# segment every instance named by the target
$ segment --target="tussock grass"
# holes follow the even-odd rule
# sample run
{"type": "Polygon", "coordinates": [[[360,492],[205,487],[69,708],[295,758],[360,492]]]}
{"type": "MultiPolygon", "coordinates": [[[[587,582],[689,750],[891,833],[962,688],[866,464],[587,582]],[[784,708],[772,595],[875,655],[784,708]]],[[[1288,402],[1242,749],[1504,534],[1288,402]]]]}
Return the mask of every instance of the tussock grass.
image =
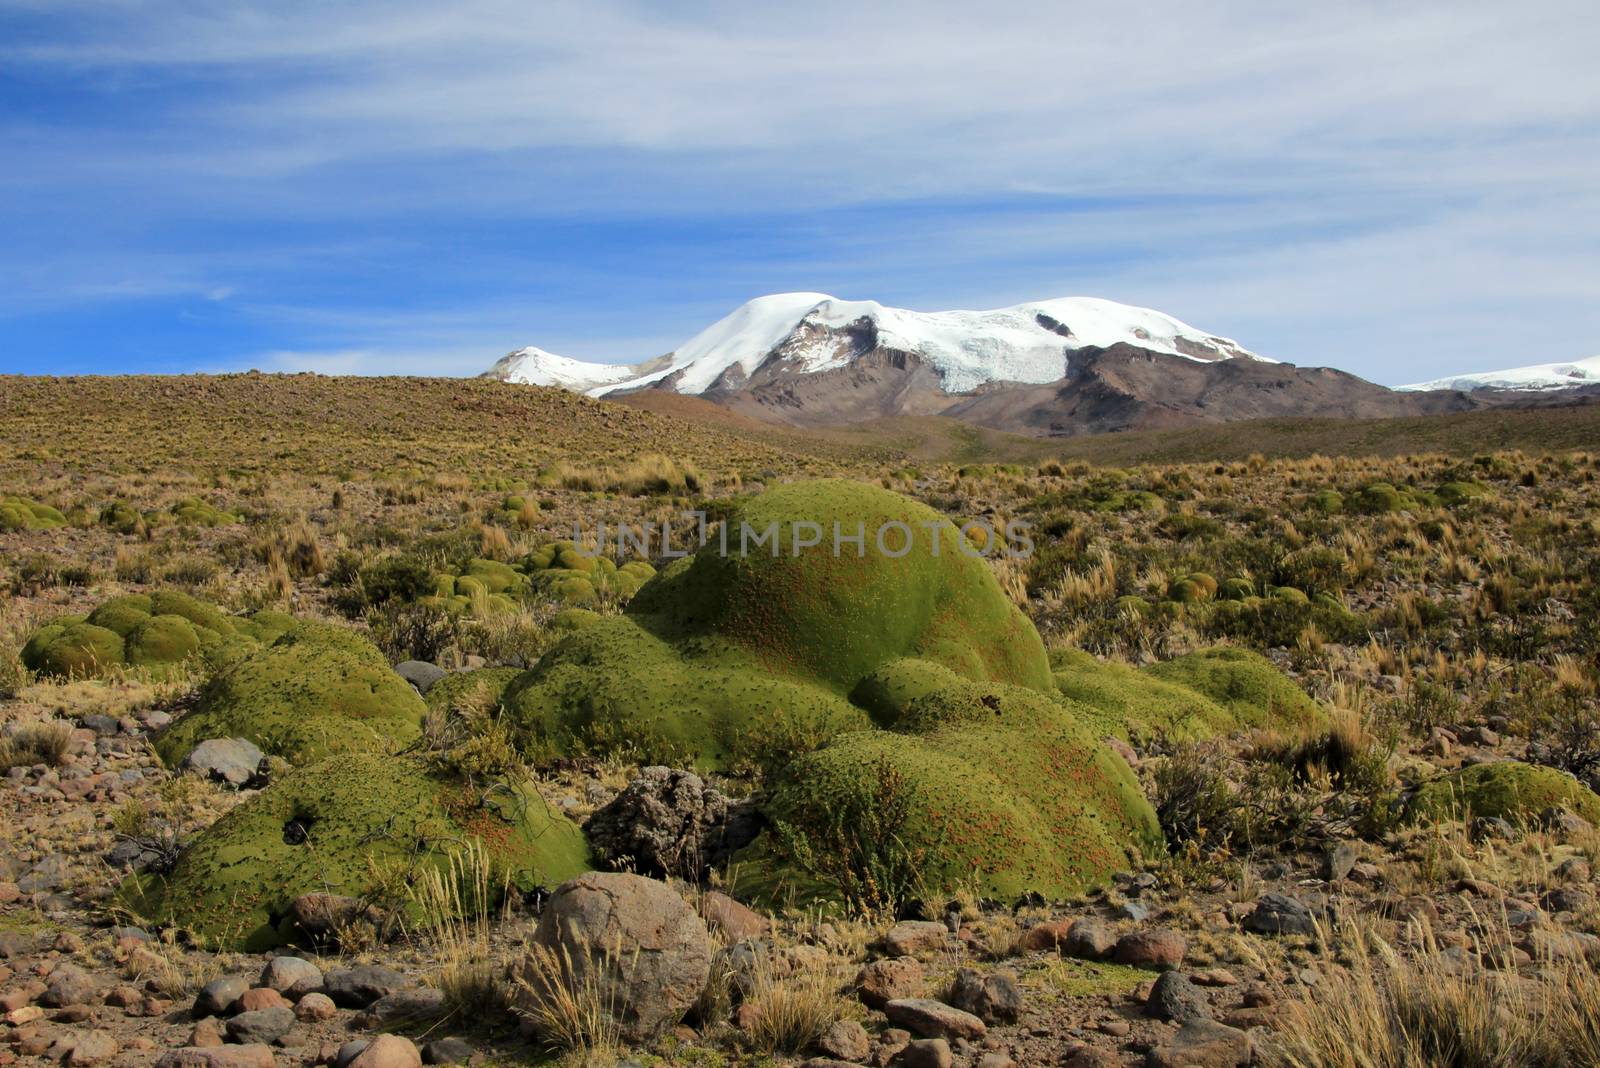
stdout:
{"type": "Polygon", "coordinates": [[[73,727],[62,720],[20,724],[12,733],[0,738],[0,771],[20,766],[27,767],[41,764],[50,767],[59,767],[71,745],[73,727]]]}
{"type": "Polygon", "coordinates": [[[587,958],[581,965],[564,946],[556,950],[534,944],[526,949],[525,966],[516,977],[518,1012],[529,1021],[548,1048],[582,1058],[581,1063],[604,1063],[604,1058],[614,1057],[621,1048],[621,1027],[617,1015],[617,985],[610,978],[633,967],[633,959],[619,946],[607,946],[596,962],[583,947],[579,951],[587,958]]]}
{"type": "Polygon", "coordinates": [[[1326,961],[1328,976],[1308,999],[1290,1003],[1278,1039],[1267,1048],[1267,1063],[1285,1068],[1593,1068],[1600,1063],[1600,977],[1588,966],[1545,962],[1533,980],[1491,967],[1495,956],[1505,952],[1509,933],[1491,928],[1483,954],[1462,959],[1443,954],[1425,930],[1412,932],[1423,951],[1408,957],[1369,929],[1344,932],[1346,968],[1334,960],[1326,961]]]}

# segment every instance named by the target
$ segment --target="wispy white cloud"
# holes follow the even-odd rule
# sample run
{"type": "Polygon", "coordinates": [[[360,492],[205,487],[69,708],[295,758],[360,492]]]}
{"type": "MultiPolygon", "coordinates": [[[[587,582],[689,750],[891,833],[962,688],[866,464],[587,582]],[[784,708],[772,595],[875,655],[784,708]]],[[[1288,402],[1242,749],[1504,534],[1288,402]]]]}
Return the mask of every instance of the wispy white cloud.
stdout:
{"type": "MultiPolygon", "coordinates": [[[[1343,366],[1392,382],[1531,356],[1580,356],[1600,347],[1600,214],[1592,188],[1600,163],[1600,24],[1586,1],[1287,4],[1248,0],[1209,4],[920,3],[768,5],[463,0],[459,3],[59,0],[51,5],[0,0],[0,18],[16,17],[0,62],[67,93],[125,102],[59,119],[0,118],[0,140],[26,162],[0,173],[0,192],[47,212],[59,197],[117,207],[138,225],[102,235],[111,262],[148,263],[145,271],[90,269],[106,248],[90,242],[29,299],[91,299],[125,278],[201,294],[229,290],[249,315],[327,334],[273,357],[365,369],[436,358],[452,366],[528,342],[594,356],[638,357],[611,346],[662,342],[766,287],[831,288],[922,307],[993,304],[1075,291],[1152,304],[1288,359],[1343,366]],[[564,245],[566,284],[437,300],[428,343],[406,345],[416,322],[353,285],[324,299],[259,297],[245,260],[296,255],[259,237],[237,250],[165,246],[162,227],[204,228],[209,217],[309,220],[338,234],[353,220],[388,228],[499,218],[722,220],[743,215],[772,229],[708,251],[686,237],[681,267],[652,282],[564,245]]],[[[455,253],[485,275],[518,271],[504,250],[473,251],[467,238],[455,253]]],[[[25,273],[14,253],[0,253],[0,277],[25,273]]]]}

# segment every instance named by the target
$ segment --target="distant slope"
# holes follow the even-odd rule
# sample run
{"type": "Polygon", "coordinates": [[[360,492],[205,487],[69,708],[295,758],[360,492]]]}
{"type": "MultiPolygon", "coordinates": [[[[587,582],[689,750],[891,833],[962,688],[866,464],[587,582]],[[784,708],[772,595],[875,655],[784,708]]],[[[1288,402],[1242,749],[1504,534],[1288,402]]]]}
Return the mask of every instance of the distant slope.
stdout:
{"type": "Polygon", "coordinates": [[[1122,467],[1139,463],[1225,462],[1243,460],[1256,453],[1267,457],[1344,456],[1390,456],[1432,452],[1469,456],[1500,450],[1522,450],[1539,453],[1595,449],[1600,442],[1600,401],[1585,399],[1577,403],[1537,407],[1495,408],[1469,412],[1377,419],[1278,418],[1175,429],[1084,436],[1054,441],[1056,457],[1122,467]]]}
{"type": "Polygon", "coordinates": [[[677,416],[594,400],[565,390],[518,386],[477,379],[248,374],[227,375],[38,377],[0,376],[0,471],[59,470],[103,473],[163,470],[328,474],[335,479],[349,469],[392,473],[399,481],[442,470],[467,479],[510,476],[531,480],[543,465],[559,460],[582,464],[619,464],[656,452],[713,471],[790,470],[810,463],[849,469],[894,459],[892,451],[840,444],[760,424],[677,416]]]}
{"type": "Polygon", "coordinates": [[[1402,391],[1452,390],[1469,392],[1488,391],[1538,392],[1589,387],[1600,388],[1600,355],[1576,361],[1540,364],[1495,371],[1459,375],[1398,387],[1402,391]]]}

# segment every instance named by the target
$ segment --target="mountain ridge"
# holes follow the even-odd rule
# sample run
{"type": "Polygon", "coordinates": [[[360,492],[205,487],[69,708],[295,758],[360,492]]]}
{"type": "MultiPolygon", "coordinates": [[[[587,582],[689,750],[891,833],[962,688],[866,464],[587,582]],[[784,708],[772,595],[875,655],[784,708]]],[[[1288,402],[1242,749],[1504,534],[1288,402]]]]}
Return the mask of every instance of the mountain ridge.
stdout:
{"type": "Polygon", "coordinates": [[[1261,356],[1230,338],[1197,328],[1163,312],[1094,297],[1053,298],[984,311],[920,312],[811,292],[769,294],[747,301],[673,350],[634,364],[589,364],[532,347],[509,353],[485,374],[505,381],[566,388],[599,398],[654,392],[698,398],[760,421],[802,427],[835,426],[886,418],[938,415],[1010,433],[1052,437],[1297,416],[1369,419],[1464,411],[1516,402],[1532,387],[1434,385],[1393,389],[1332,368],[1302,367],[1261,356]]]}

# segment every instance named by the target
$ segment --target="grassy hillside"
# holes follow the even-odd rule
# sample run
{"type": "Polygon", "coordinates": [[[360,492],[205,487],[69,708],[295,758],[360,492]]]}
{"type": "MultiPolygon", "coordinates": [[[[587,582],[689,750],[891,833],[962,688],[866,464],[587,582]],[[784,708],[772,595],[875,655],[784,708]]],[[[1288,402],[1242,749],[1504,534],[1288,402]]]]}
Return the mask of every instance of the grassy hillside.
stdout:
{"type": "Polygon", "coordinates": [[[862,451],[753,424],[690,420],[592,400],[571,393],[474,379],[378,377],[354,378],[250,373],[218,376],[0,377],[0,454],[32,475],[57,470],[96,473],[182,469],[314,474],[405,470],[510,473],[562,460],[574,464],[630,461],[651,453],[670,453],[679,461],[721,471],[756,472],[767,467],[883,460],[887,450],[862,451]]]}
{"type": "Polygon", "coordinates": [[[1271,458],[1299,458],[1313,456],[1398,456],[1416,453],[1441,453],[1460,456],[1503,450],[1560,451],[1590,448],[1600,439],[1600,404],[1589,403],[1571,406],[1512,409],[1386,419],[1354,420],[1301,418],[1252,421],[1169,430],[1088,436],[1053,442],[1055,456],[1103,464],[1172,463],[1242,460],[1256,453],[1271,458]]]}

